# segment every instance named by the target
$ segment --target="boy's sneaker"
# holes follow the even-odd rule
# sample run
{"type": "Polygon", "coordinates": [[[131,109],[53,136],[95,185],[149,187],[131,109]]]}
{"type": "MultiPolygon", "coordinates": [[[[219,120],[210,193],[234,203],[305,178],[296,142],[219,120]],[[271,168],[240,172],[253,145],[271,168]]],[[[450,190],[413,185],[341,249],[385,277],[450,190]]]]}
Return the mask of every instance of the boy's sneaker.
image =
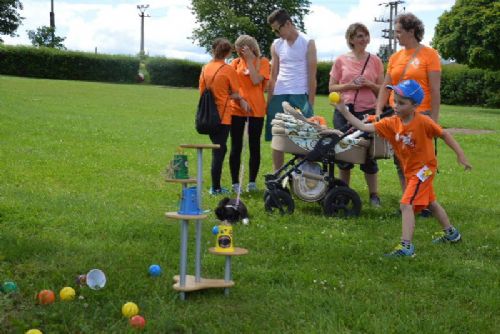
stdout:
{"type": "Polygon", "coordinates": [[[253,192],[258,190],[255,182],[249,182],[247,186],[247,192],[253,192]]]}
{"type": "Polygon", "coordinates": [[[448,234],[443,231],[434,233],[434,238],[431,242],[437,244],[440,243],[455,243],[460,241],[461,239],[461,235],[458,230],[458,229],[455,228],[452,233],[448,234]]]}
{"type": "Polygon", "coordinates": [[[394,249],[392,252],[385,254],[386,257],[415,257],[415,253],[414,246],[412,243],[409,248],[404,247],[400,244],[398,244],[394,249]]]}
{"type": "Polygon", "coordinates": [[[222,187],[218,189],[214,189],[212,186],[209,190],[209,194],[215,196],[220,195],[229,194],[229,193],[228,189],[222,187]]]}
{"type": "Polygon", "coordinates": [[[240,185],[239,183],[236,183],[232,184],[232,192],[238,194],[236,193],[240,192],[241,188],[240,190],[240,185]]]}
{"type": "Polygon", "coordinates": [[[381,207],[381,202],[379,196],[375,193],[371,194],[370,195],[370,199],[369,197],[370,204],[372,207],[379,208],[381,207]]]}

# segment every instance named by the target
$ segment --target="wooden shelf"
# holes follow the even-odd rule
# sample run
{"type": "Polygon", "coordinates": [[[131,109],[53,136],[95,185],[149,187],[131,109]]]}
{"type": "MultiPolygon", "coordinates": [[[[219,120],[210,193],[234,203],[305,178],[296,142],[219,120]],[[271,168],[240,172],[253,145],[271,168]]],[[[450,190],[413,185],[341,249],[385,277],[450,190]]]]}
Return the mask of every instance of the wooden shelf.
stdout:
{"type": "Polygon", "coordinates": [[[182,148],[188,148],[205,149],[219,149],[221,145],[217,144],[180,144],[182,145],[178,145],[182,148]]]}
{"type": "Polygon", "coordinates": [[[181,220],[198,220],[205,219],[209,216],[205,214],[195,215],[184,215],[180,214],[177,212],[166,212],[165,215],[168,218],[176,219],[181,220]]]}
{"type": "Polygon", "coordinates": [[[237,256],[246,255],[248,254],[248,250],[244,248],[235,247],[233,252],[225,252],[217,251],[215,247],[211,247],[208,249],[209,253],[216,255],[229,256],[237,256]]]}
{"type": "Polygon", "coordinates": [[[175,183],[197,183],[197,180],[195,179],[165,179],[166,182],[175,183]]]}
{"type": "Polygon", "coordinates": [[[234,286],[235,282],[231,280],[227,282],[223,279],[211,279],[201,278],[199,282],[195,282],[195,276],[191,275],[186,275],[186,280],[184,288],[180,286],[180,276],[176,274],[173,278],[176,283],[173,286],[174,290],[179,291],[187,292],[200,290],[204,289],[215,288],[230,288],[234,286]]]}

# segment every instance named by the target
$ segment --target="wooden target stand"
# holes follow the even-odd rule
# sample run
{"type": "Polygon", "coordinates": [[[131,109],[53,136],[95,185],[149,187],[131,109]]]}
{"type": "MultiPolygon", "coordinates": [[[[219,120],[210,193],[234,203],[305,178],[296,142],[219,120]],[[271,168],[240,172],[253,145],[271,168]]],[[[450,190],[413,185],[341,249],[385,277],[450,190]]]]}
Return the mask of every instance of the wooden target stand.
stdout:
{"type": "MultiPolygon", "coordinates": [[[[224,288],[225,295],[229,295],[229,288],[233,287],[236,283],[232,280],[231,273],[231,257],[249,254],[247,249],[235,247],[233,252],[219,252],[213,247],[209,248],[209,253],[226,257],[224,279],[209,279],[201,277],[201,239],[202,229],[201,222],[209,216],[205,214],[193,215],[183,215],[176,212],[167,212],[165,217],[181,221],[180,246],[180,257],[179,274],[173,277],[174,280],[173,289],[180,292],[180,299],[185,300],[186,292],[190,292],[204,289],[215,288],[224,288]],[[188,243],[188,235],[189,221],[196,221],[195,236],[195,275],[187,275],[187,269],[188,243]]],[[[182,144],[180,148],[192,148],[197,150],[197,175],[196,179],[167,179],[166,182],[177,183],[181,183],[183,191],[189,184],[196,183],[197,189],[198,208],[202,207],[203,155],[203,149],[217,149],[221,146],[217,144],[182,144]]]]}

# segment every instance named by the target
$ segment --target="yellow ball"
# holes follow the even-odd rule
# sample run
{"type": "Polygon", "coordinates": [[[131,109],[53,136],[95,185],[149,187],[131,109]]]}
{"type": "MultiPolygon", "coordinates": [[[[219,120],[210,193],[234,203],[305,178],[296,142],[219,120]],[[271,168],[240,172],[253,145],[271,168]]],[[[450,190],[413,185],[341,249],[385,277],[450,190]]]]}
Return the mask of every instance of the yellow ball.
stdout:
{"type": "Polygon", "coordinates": [[[27,333],[24,334],[43,334],[40,330],[36,329],[31,329],[25,332],[27,333]]]}
{"type": "Polygon", "coordinates": [[[340,100],[340,95],[336,92],[331,92],[329,95],[329,99],[330,103],[335,104],[337,104],[340,100]]]}
{"type": "Polygon", "coordinates": [[[69,301],[74,299],[76,295],[76,293],[74,289],[70,287],[63,287],[65,288],[61,289],[59,295],[61,300],[65,301],[69,301]]]}
{"type": "Polygon", "coordinates": [[[122,313],[124,317],[130,318],[138,314],[139,313],[139,309],[137,305],[135,303],[131,302],[126,302],[122,307],[122,313]]]}

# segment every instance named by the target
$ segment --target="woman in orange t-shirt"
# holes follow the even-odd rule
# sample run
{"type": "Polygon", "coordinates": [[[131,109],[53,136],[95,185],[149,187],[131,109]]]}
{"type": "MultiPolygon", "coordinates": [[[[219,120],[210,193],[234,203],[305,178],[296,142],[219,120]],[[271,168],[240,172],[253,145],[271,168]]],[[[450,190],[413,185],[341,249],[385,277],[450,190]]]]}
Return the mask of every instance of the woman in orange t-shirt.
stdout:
{"type": "Polygon", "coordinates": [[[199,80],[199,85],[200,95],[208,85],[214,96],[216,105],[221,119],[221,123],[215,132],[208,135],[213,144],[219,144],[221,148],[212,150],[211,177],[212,185],[209,192],[213,195],[228,193],[229,191],[221,187],[221,178],[223,162],[227,151],[227,140],[229,135],[231,120],[231,108],[229,102],[234,100],[239,102],[240,107],[244,110],[250,111],[251,109],[244,99],[238,93],[240,87],[236,73],[233,68],[225,63],[225,59],[232,54],[232,48],[231,44],[227,39],[221,38],[217,38],[212,45],[212,51],[213,59],[203,67],[199,80]]]}
{"type": "Polygon", "coordinates": [[[265,88],[270,75],[270,67],[269,60],[264,57],[261,58],[260,50],[257,41],[253,37],[246,35],[240,35],[234,44],[239,57],[233,60],[231,65],[236,71],[240,86],[239,94],[247,101],[251,108],[251,112],[242,109],[240,105],[234,101],[231,101],[232,112],[231,131],[230,129],[231,141],[230,164],[233,191],[238,192],[241,186],[239,182],[239,173],[243,143],[245,124],[248,120],[249,167],[247,191],[254,191],[257,189],[256,184],[256,179],[259,170],[261,157],[260,149],[261,143],[261,137],[266,111],[266,103],[264,95],[265,88]]]}

